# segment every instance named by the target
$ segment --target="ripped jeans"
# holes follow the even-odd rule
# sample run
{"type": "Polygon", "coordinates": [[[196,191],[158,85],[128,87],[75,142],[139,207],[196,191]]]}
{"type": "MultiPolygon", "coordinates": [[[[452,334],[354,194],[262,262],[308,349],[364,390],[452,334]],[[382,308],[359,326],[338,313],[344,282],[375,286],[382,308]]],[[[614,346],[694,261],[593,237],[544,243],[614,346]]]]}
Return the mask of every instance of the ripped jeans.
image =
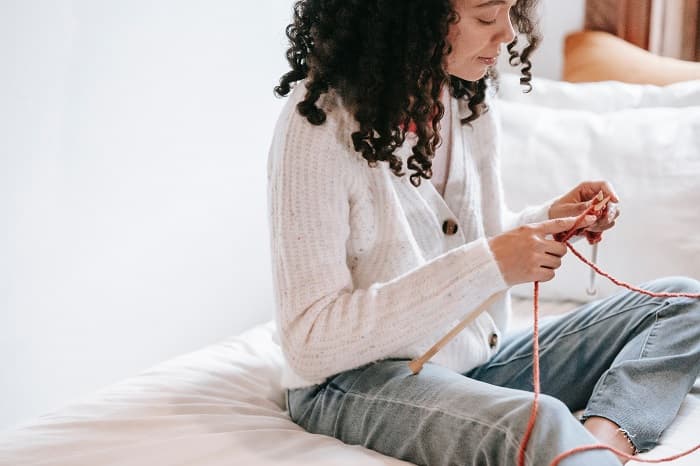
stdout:
{"type": "MultiPolygon", "coordinates": [[[[537,421],[527,450],[526,465],[547,466],[560,453],[578,446],[599,443],[570,412],[584,409],[583,418],[598,416],[612,420],[627,433],[637,450],[645,451],[654,447],[663,431],[670,425],[700,372],[700,300],[688,298],[656,298],[625,291],[614,296],[589,303],[566,315],[543,322],[540,329],[541,395],[537,421]]],[[[392,359],[375,362],[331,377],[321,384],[287,391],[287,403],[291,418],[308,431],[335,437],[348,444],[362,445],[386,455],[421,465],[516,465],[519,442],[524,435],[532,403],[532,330],[528,329],[505,338],[501,349],[487,363],[463,374],[429,363],[419,375],[412,375],[405,360],[392,359]]],[[[561,462],[561,466],[619,466],[617,458],[609,451],[598,450],[576,454],[561,462]]],[[[682,277],[669,277],[640,285],[651,291],[700,293],[700,282],[682,277]]]]}

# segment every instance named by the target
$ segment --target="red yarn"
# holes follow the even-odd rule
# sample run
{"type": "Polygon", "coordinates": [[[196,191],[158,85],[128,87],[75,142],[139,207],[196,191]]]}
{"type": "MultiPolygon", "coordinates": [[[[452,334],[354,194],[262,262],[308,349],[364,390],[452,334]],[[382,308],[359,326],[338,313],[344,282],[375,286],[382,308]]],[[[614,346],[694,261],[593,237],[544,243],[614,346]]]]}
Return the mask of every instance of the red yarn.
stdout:
{"type": "Polygon", "coordinates": [[[657,292],[652,292],[634,286],[630,284],[617,279],[602,270],[594,264],[589,261],[567,241],[565,244],[577,257],[600,275],[604,276],[617,285],[638,293],[653,297],[677,297],[700,298],[700,293],[679,293],[657,292]]]}
{"type": "MultiPolygon", "coordinates": [[[[657,293],[635,287],[619,280],[604,272],[594,264],[585,259],[568,241],[574,235],[585,234],[590,244],[598,243],[602,238],[602,232],[589,232],[579,227],[583,222],[585,216],[593,214],[599,217],[603,216],[607,211],[607,204],[602,211],[595,211],[593,206],[589,207],[586,212],[582,213],[569,231],[553,236],[557,241],[564,242],[569,249],[580,259],[599,274],[607,278],[617,285],[638,293],[654,297],[686,297],[700,299],[700,293],[671,293],[663,292],[657,293]]],[[[534,307],[533,358],[533,379],[534,397],[529,421],[519,449],[518,458],[518,466],[525,466],[525,455],[528,443],[535,425],[540,391],[539,351],[539,282],[534,282],[533,302],[534,307]]],[[[692,454],[700,449],[700,444],[685,452],[660,459],[642,459],[605,445],[593,445],[581,446],[562,453],[553,460],[550,466],[557,466],[564,458],[583,451],[603,449],[611,451],[626,459],[633,459],[638,462],[647,463],[661,463],[671,461],[692,454]]]]}
{"type": "Polygon", "coordinates": [[[538,401],[540,389],[539,354],[539,311],[538,307],[539,293],[539,282],[534,282],[534,313],[533,364],[533,378],[534,398],[528,423],[523,439],[520,445],[518,457],[518,465],[525,466],[525,458],[526,448],[535,425],[537,415],[538,401]]]}

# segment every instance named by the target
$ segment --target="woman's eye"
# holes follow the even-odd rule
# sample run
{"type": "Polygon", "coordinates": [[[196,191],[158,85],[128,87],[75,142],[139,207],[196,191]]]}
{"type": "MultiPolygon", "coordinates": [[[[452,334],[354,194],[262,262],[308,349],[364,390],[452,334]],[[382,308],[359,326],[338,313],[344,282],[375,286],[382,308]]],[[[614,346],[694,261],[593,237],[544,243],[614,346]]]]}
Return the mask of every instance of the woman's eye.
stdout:
{"type": "Polygon", "coordinates": [[[486,20],[483,20],[478,18],[476,19],[482,24],[487,25],[491,25],[495,23],[496,21],[495,19],[490,21],[486,20]]]}

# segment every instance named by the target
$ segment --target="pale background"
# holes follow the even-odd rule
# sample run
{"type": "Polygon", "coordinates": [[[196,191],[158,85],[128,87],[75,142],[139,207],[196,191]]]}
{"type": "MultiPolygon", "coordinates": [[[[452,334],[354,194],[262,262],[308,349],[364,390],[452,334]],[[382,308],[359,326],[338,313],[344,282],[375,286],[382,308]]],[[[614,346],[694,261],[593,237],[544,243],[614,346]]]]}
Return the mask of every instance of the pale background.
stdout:
{"type": "MultiPolygon", "coordinates": [[[[0,0],[0,218],[7,233],[0,250],[0,430],[54,409],[173,356],[206,346],[272,317],[272,296],[266,210],[266,158],[271,132],[282,102],[272,96],[272,88],[285,69],[283,30],[290,16],[291,0],[263,0],[255,2],[160,0],[0,0]]],[[[552,78],[560,77],[562,36],[583,25],[584,0],[545,0],[543,7],[544,44],[533,62],[536,75],[552,78]]]]}

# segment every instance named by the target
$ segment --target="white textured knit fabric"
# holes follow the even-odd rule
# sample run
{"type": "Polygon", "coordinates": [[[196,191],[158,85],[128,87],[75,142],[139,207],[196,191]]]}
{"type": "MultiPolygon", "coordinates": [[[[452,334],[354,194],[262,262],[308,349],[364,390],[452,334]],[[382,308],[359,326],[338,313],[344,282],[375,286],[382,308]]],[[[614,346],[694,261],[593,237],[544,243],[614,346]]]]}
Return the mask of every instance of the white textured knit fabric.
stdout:
{"type": "Polygon", "coordinates": [[[459,123],[470,112],[464,100],[450,99],[452,120],[442,124],[452,130],[450,166],[444,199],[427,179],[417,188],[410,183],[406,162],[416,139],[414,134],[396,151],[403,161],[405,177],[396,177],[385,162],[372,169],[352,145],[351,135],[359,126],[334,92],[322,96],[318,105],[326,111],[327,119],[323,125],[313,126],[295,110],[307,90],[301,81],[291,93],[277,123],[268,159],[268,200],[273,278],[279,336],[286,362],[282,380],[283,387],[291,388],[318,384],[331,375],[388,357],[418,357],[471,311],[495,293],[502,292],[501,298],[431,360],[461,373],[487,361],[500,347],[500,336],[508,328],[511,296],[486,239],[519,224],[546,220],[551,200],[513,215],[504,206],[497,154],[498,132],[494,103],[490,97],[491,110],[472,123],[472,127],[459,123]],[[443,222],[449,218],[459,224],[456,234],[443,234],[443,222]],[[491,348],[488,341],[496,334],[499,345],[491,348]]]}

